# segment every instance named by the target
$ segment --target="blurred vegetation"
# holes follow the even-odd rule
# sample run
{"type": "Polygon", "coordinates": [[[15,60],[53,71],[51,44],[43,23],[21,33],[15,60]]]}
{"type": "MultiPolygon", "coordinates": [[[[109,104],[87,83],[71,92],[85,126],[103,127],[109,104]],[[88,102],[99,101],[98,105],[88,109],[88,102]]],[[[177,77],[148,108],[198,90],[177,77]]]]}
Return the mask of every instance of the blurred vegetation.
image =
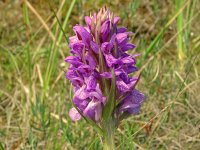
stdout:
{"type": "Polygon", "coordinates": [[[140,114],[123,121],[116,133],[116,141],[117,149],[153,149],[185,149],[198,150],[200,147],[200,105],[199,101],[200,97],[200,21],[200,1],[196,0],[167,0],[163,1],[155,0],[101,0],[97,1],[93,0],[31,0],[27,1],[9,0],[0,1],[0,149],[101,149],[101,142],[94,130],[83,120],[76,123],[72,122],[68,116],[68,112],[71,105],[71,99],[73,95],[69,82],[65,78],[65,72],[68,66],[63,60],[69,53],[69,48],[65,36],[68,37],[73,34],[72,27],[76,24],[84,24],[84,16],[94,12],[105,5],[113,11],[116,15],[121,17],[120,25],[126,26],[131,31],[135,33],[130,41],[137,45],[137,49],[130,53],[142,53],[138,61],[142,75],[138,88],[146,94],[147,100],[143,106],[140,114]],[[55,11],[65,32],[64,36],[52,11],[55,11]]]}

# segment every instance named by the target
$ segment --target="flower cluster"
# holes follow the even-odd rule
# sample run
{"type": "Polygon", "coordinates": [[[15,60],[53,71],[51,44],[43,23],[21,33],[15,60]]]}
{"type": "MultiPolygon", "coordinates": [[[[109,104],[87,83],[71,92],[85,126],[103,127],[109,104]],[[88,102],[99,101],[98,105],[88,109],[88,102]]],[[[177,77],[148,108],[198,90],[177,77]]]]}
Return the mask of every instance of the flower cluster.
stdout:
{"type": "Polygon", "coordinates": [[[74,106],[70,111],[69,114],[72,120],[77,121],[83,116],[87,117],[96,122],[99,122],[102,118],[102,114],[106,105],[109,101],[108,95],[110,92],[114,92],[115,104],[112,115],[119,119],[121,116],[133,114],[137,114],[144,99],[144,95],[142,93],[135,89],[135,87],[140,77],[132,77],[129,75],[137,70],[136,65],[136,60],[137,54],[132,56],[127,53],[127,51],[135,48],[135,45],[128,43],[131,32],[128,32],[126,28],[122,27],[116,27],[120,19],[119,17],[115,17],[108,9],[104,8],[92,16],[86,16],[85,18],[86,26],[76,25],[73,28],[75,35],[69,38],[69,46],[73,55],[66,58],[65,61],[71,64],[66,75],[66,76],[71,82],[74,87],[74,96],[72,101],[74,106]],[[112,84],[116,87],[114,91],[110,91],[112,84]]]}

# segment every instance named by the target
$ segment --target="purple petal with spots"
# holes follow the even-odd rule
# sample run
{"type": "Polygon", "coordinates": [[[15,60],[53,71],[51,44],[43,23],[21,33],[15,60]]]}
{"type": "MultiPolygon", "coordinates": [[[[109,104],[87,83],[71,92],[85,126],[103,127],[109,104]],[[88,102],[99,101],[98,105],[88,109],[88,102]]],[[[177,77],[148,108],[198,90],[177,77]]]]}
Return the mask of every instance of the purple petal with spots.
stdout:
{"type": "Polygon", "coordinates": [[[89,66],[93,69],[97,68],[96,67],[96,63],[93,57],[88,53],[86,57],[86,60],[89,66]]]}
{"type": "Polygon", "coordinates": [[[129,85],[126,84],[123,80],[119,79],[116,81],[116,84],[117,88],[120,92],[124,93],[130,91],[130,89],[129,85]]]}
{"type": "Polygon", "coordinates": [[[73,26],[75,27],[73,28],[75,32],[77,35],[78,39],[83,41],[83,43],[87,46],[89,46],[91,40],[91,36],[89,32],[83,27],[79,25],[75,25],[77,26],[73,26]]]}
{"type": "Polygon", "coordinates": [[[82,42],[78,42],[74,44],[73,43],[72,50],[70,52],[73,54],[78,54],[76,55],[81,56],[82,53],[84,48],[84,44],[82,42]]]}
{"type": "Polygon", "coordinates": [[[110,42],[105,42],[101,45],[101,49],[103,53],[107,54],[111,53],[112,47],[113,49],[113,44],[110,42]]]}
{"type": "Polygon", "coordinates": [[[120,112],[124,112],[127,111],[132,114],[136,114],[140,112],[139,111],[141,105],[145,98],[144,94],[143,94],[137,90],[134,89],[120,104],[119,109],[120,112]]]}
{"type": "Polygon", "coordinates": [[[92,76],[89,77],[85,79],[85,80],[87,87],[87,89],[88,91],[95,90],[97,85],[96,79],[92,76]]]}
{"type": "Polygon", "coordinates": [[[118,62],[118,58],[117,60],[113,55],[109,54],[105,54],[107,55],[104,55],[108,66],[111,67],[118,62]]]}

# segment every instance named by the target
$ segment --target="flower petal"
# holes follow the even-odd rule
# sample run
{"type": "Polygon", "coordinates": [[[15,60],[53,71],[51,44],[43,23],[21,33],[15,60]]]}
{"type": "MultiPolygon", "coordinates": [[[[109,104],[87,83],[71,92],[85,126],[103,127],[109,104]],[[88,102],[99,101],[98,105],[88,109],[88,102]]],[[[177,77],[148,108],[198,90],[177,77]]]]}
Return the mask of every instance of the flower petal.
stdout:
{"type": "Polygon", "coordinates": [[[89,77],[85,79],[86,81],[85,80],[87,87],[87,91],[95,90],[97,85],[96,79],[92,76],[89,77]]]}
{"type": "Polygon", "coordinates": [[[74,99],[76,100],[77,98],[83,100],[84,100],[89,97],[89,93],[84,89],[86,89],[86,85],[84,85],[76,91],[74,95],[74,99]]]}
{"type": "Polygon", "coordinates": [[[91,36],[89,32],[82,26],[78,25],[77,25],[73,27],[74,30],[77,35],[78,39],[83,41],[83,43],[87,46],[89,46],[91,38],[91,36]]]}
{"type": "Polygon", "coordinates": [[[88,27],[90,28],[91,26],[91,18],[89,16],[85,16],[85,21],[88,27]]]}
{"type": "Polygon", "coordinates": [[[74,47],[72,46],[76,43],[80,42],[80,40],[76,37],[78,36],[72,36],[70,37],[69,38],[69,47],[72,48],[74,47]]]}
{"type": "Polygon", "coordinates": [[[74,44],[73,43],[72,50],[70,52],[74,54],[78,54],[80,57],[84,48],[84,44],[82,42],[78,42],[74,44]]]}
{"type": "Polygon", "coordinates": [[[79,65],[83,64],[80,59],[76,56],[68,56],[65,60],[65,62],[67,62],[73,65],[79,65]]]}
{"type": "Polygon", "coordinates": [[[99,48],[99,47],[94,41],[90,41],[90,45],[93,51],[97,54],[98,54],[99,50],[98,52],[99,48]]]}
{"type": "Polygon", "coordinates": [[[87,99],[79,99],[78,97],[74,97],[73,100],[74,105],[75,105],[82,113],[87,106],[89,102],[87,99]]]}
{"type": "Polygon", "coordinates": [[[141,104],[144,100],[145,98],[144,94],[139,91],[135,89],[134,89],[131,94],[132,94],[132,102],[136,104],[141,104]]]}
{"type": "Polygon", "coordinates": [[[117,89],[121,92],[124,93],[129,91],[130,90],[129,86],[123,81],[124,80],[118,79],[116,82],[117,89]]]}
{"type": "Polygon", "coordinates": [[[102,40],[104,43],[107,39],[110,32],[110,21],[108,20],[106,21],[102,24],[100,33],[101,33],[102,40]]]}
{"type": "Polygon", "coordinates": [[[123,33],[127,31],[127,28],[123,27],[117,29],[117,33],[123,33]]]}
{"type": "Polygon", "coordinates": [[[128,65],[126,69],[126,71],[128,74],[138,71],[138,68],[134,66],[130,65],[128,65]]]}
{"type": "Polygon", "coordinates": [[[122,64],[128,64],[132,65],[136,63],[135,60],[136,59],[134,59],[130,56],[128,56],[123,58],[120,60],[124,63],[122,64]]]}
{"type": "Polygon", "coordinates": [[[111,53],[112,47],[113,49],[113,44],[110,42],[104,42],[101,46],[102,53],[103,51],[106,55],[107,54],[111,53]]]}
{"type": "Polygon", "coordinates": [[[114,23],[115,25],[120,21],[120,17],[114,17],[113,25],[114,23]]]}
{"type": "Polygon", "coordinates": [[[92,70],[91,66],[87,65],[82,65],[77,68],[79,69],[77,69],[80,74],[85,77],[89,77],[92,73],[93,68],[92,70]]]}
{"type": "Polygon", "coordinates": [[[124,46],[124,43],[125,45],[128,41],[128,34],[126,33],[119,33],[116,35],[116,39],[118,46],[124,46]]]}
{"type": "MultiPolygon", "coordinates": [[[[100,74],[102,77],[106,78],[110,79],[108,78],[112,78],[112,72],[104,72],[100,74]]],[[[114,72],[116,77],[120,75],[122,73],[123,73],[122,69],[115,69],[114,72]]]]}
{"type": "Polygon", "coordinates": [[[69,112],[69,114],[70,118],[74,121],[77,121],[81,119],[81,115],[79,113],[75,108],[71,108],[69,112]]]}
{"type": "Polygon", "coordinates": [[[126,111],[130,114],[137,114],[139,112],[141,104],[144,100],[145,98],[144,94],[143,94],[137,90],[134,89],[119,105],[120,105],[119,107],[119,111],[122,113],[126,111]]]}
{"type": "Polygon", "coordinates": [[[87,54],[86,57],[87,64],[93,69],[95,69],[96,65],[96,63],[92,56],[89,54],[87,54]]]}
{"type": "Polygon", "coordinates": [[[101,103],[99,102],[97,102],[93,100],[91,101],[90,102],[83,112],[83,114],[90,118],[91,119],[97,121],[99,120],[101,116],[101,111],[102,113],[101,108],[102,110],[101,105],[101,103]]]}
{"type": "Polygon", "coordinates": [[[70,81],[72,82],[73,86],[78,87],[82,87],[84,82],[82,78],[78,77],[74,77],[76,78],[71,78],[70,81]]]}
{"type": "Polygon", "coordinates": [[[118,62],[118,58],[117,60],[113,55],[109,54],[105,54],[107,55],[104,55],[106,60],[107,65],[110,67],[111,67],[118,62]]]}
{"type": "Polygon", "coordinates": [[[134,49],[136,46],[133,44],[128,43],[122,47],[121,50],[124,51],[131,50],[129,49],[134,49]]]}

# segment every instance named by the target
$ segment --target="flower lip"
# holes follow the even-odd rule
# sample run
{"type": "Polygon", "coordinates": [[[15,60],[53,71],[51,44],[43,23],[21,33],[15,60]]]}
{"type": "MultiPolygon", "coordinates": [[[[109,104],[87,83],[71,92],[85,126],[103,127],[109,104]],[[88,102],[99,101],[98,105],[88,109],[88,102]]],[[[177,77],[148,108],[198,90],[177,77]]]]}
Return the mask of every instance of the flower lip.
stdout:
{"type": "Polygon", "coordinates": [[[127,94],[127,98],[126,96],[123,101],[120,103],[118,107],[119,107],[119,111],[122,112],[128,111],[131,114],[135,114],[139,113],[140,108],[141,104],[144,100],[145,98],[144,94],[143,94],[137,90],[135,88],[128,96],[127,94]]]}
{"type": "Polygon", "coordinates": [[[89,32],[83,27],[79,25],[75,25],[77,26],[73,26],[75,27],[73,28],[75,33],[76,33],[77,36],[79,40],[82,40],[85,45],[88,46],[90,42],[91,38],[91,36],[89,32]]]}
{"type": "Polygon", "coordinates": [[[81,119],[81,115],[79,113],[75,108],[71,108],[69,112],[69,114],[70,118],[74,121],[77,121],[81,119]]]}
{"type": "Polygon", "coordinates": [[[116,40],[119,46],[123,45],[128,42],[128,34],[126,33],[118,33],[116,36],[116,40]]]}
{"type": "Polygon", "coordinates": [[[117,29],[117,33],[123,33],[127,31],[127,28],[123,27],[117,29]]]}
{"type": "Polygon", "coordinates": [[[111,53],[111,51],[113,48],[114,47],[112,43],[110,42],[104,42],[103,44],[102,42],[101,49],[103,53],[107,54],[111,53]]]}
{"type": "Polygon", "coordinates": [[[80,59],[76,56],[68,56],[65,60],[65,62],[71,63],[73,65],[82,65],[83,64],[80,59]]]}
{"type": "Polygon", "coordinates": [[[127,44],[122,47],[121,48],[122,51],[126,51],[132,49],[134,49],[136,46],[133,44],[127,43],[129,44],[127,44]]]}

